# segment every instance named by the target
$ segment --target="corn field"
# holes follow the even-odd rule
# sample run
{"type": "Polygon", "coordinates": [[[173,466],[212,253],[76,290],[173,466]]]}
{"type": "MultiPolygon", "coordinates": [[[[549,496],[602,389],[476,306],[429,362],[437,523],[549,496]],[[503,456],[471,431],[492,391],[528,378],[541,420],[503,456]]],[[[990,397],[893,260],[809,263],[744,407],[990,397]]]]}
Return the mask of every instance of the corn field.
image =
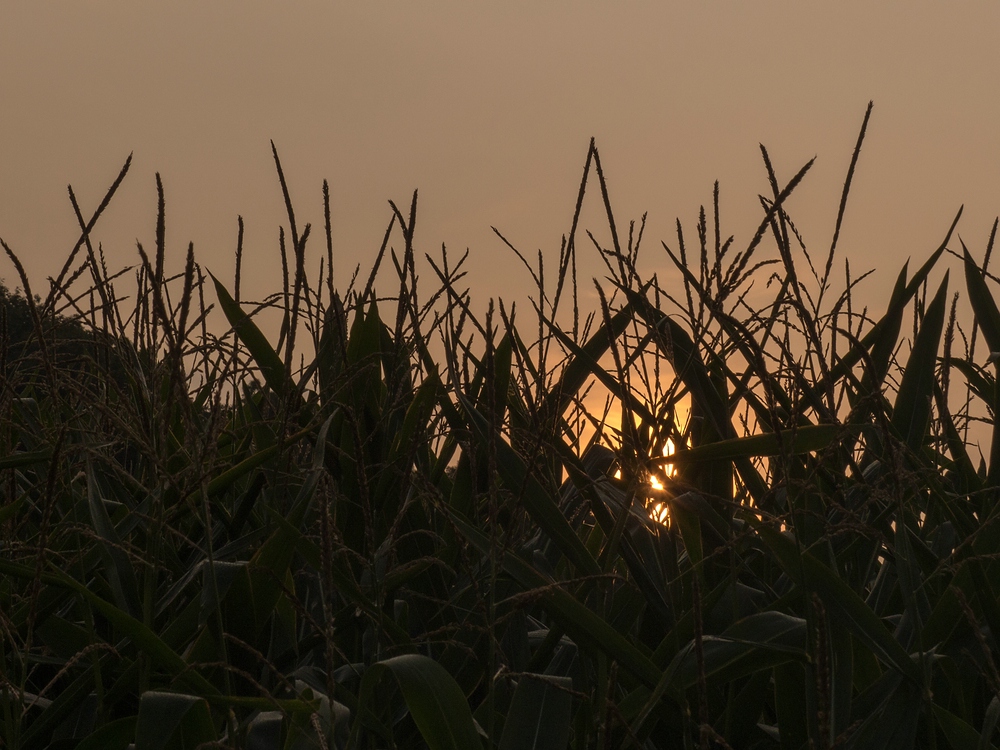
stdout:
{"type": "Polygon", "coordinates": [[[416,253],[417,201],[392,211],[384,241],[367,277],[335,280],[328,188],[321,231],[297,218],[276,149],[273,156],[288,218],[281,230],[282,287],[260,302],[241,300],[242,219],[233,279],[210,276],[188,246],[183,274],[165,274],[166,197],[160,178],[156,240],[129,270],[110,272],[91,233],[129,170],[128,161],[91,219],[75,207],[81,238],[47,289],[34,289],[7,243],[21,293],[3,290],[0,342],[0,746],[11,748],[384,748],[481,749],[726,748],[993,748],[1000,714],[1000,559],[999,315],[988,265],[997,223],[986,248],[956,247],[955,222],[930,241],[919,267],[900,270],[881,315],[854,307],[851,270],[836,249],[871,107],[851,159],[830,247],[810,256],[784,205],[812,164],[781,183],[762,148],[768,183],[758,230],[744,245],[720,231],[718,186],[698,222],[658,248],[676,269],[669,282],[638,270],[644,223],[619,229],[596,145],[588,150],[571,229],[548,269],[509,246],[533,278],[533,310],[523,316],[500,301],[478,316],[463,282],[463,258],[416,253]],[[594,252],[607,264],[594,311],[582,310],[576,259],[594,252]],[[611,244],[584,241],[579,213],[587,195],[604,205],[611,244]],[[260,313],[281,317],[277,338],[263,334],[260,313]],[[943,269],[951,257],[965,272],[958,284],[943,269]],[[972,307],[972,320],[959,319],[959,294],[972,307]]]}

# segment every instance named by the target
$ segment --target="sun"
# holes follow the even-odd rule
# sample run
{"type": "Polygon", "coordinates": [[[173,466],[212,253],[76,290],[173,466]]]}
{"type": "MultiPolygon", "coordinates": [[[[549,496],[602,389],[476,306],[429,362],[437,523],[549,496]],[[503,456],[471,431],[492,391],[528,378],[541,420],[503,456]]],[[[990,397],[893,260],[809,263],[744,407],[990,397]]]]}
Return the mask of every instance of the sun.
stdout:
{"type": "MultiPolygon", "coordinates": [[[[665,479],[671,479],[677,476],[677,470],[674,464],[668,463],[663,466],[662,475],[650,474],[648,483],[652,491],[646,499],[646,509],[649,516],[656,523],[669,527],[670,521],[669,505],[665,496],[666,490],[665,479]]],[[[665,457],[673,455],[675,451],[675,442],[668,437],[661,453],[665,457]]]]}

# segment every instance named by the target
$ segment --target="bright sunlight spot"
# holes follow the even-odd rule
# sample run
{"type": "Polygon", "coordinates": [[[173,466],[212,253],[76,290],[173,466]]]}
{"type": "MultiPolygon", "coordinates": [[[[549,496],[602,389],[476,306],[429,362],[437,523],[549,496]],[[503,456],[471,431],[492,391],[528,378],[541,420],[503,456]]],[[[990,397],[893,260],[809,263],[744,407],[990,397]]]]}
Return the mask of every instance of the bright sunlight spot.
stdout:
{"type": "MultiPolygon", "coordinates": [[[[670,525],[669,506],[665,496],[667,492],[663,479],[674,478],[677,474],[675,464],[664,464],[662,475],[651,474],[649,478],[649,484],[653,492],[647,499],[646,509],[651,519],[655,522],[666,526],[670,525]]],[[[675,445],[673,440],[668,438],[662,450],[662,455],[666,457],[675,454],[675,445]]]]}

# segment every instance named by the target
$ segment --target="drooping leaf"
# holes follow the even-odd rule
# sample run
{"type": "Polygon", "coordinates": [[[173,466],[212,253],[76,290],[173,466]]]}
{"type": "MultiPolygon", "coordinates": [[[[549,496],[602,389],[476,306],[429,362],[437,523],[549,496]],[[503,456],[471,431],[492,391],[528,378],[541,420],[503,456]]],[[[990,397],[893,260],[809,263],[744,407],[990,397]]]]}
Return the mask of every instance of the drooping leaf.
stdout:
{"type": "MultiPolygon", "coordinates": [[[[438,662],[419,654],[405,654],[375,663],[367,669],[362,680],[358,698],[359,706],[370,707],[377,698],[379,683],[389,675],[396,680],[411,716],[430,750],[474,750],[482,747],[466,697],[452,676],[438,662]]],[[[361,722],[359,714],[354,723],[352,744],[356,744],[361,722]]]]}

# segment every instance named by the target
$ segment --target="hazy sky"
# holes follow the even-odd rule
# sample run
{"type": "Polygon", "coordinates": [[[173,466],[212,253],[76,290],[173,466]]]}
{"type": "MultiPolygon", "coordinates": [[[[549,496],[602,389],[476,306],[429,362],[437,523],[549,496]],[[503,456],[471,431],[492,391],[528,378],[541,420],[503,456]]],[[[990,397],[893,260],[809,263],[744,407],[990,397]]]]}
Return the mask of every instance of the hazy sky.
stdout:
{"type": "MultiPolygon", "coordinates": [[[[815,154],[820,158],[789,207],[812,250],[823,255],[829,245],[841,186],[867,101],[876,104],[840,246],[856,270],[879,269],[867,290],[874,295],[889,286],[906,256],[922,258],[937,245],[960,204],[967,206],[959,231],[980,256],[993,218],[1000,210],[1000,54],[997,50],[1000,3],[990,2],[480,2],[89,2],[4,2],[0,10],[0,235],[21,255],[37,292],[58,269],[78,234],[65,189],[71,182],[88,212],[94,208],[131,150],[135,154],[132,172],[96,232],[114,267],[136,262],[135,239],[153,245],[156,171],[161,172],[167,190],[169,263],[179,271],[189,239],[201,263],[231,281],[238,213],[247,223],[246,297],[276,290],[277,232],[284,213],[268,142],[277,143],[302,223],[322,227],[321,182],[331,180],[338,274],[371,262],[389,217],[388,198],[407,205],[413,188],[421,190],[416,246],[424,252],[471,250],[471,283],[480,297],[523,295],[528,276],[489,229],[494,224],[524,251],[554,258],[569,223],[589,138],[597,136],[620,226],[648,211],[646,269],[666,269],[660,239],[674,245],[673,222],[680,216],[693,238],[698,205],[710,201],[713,180],[722,181],[723,230],[745,245],[760,218],[757,194],[768,191],[757,143],[767,145],[783,181],[815,154]]],[[[318,232],[310,246],[311,268],[317,264],[323,243],[318,232]]],[[[587,225],[600,228],[592,194],[587,225]]],[[[13,282],[13,269],[4,258],[0,275],[13,282]]]]}

